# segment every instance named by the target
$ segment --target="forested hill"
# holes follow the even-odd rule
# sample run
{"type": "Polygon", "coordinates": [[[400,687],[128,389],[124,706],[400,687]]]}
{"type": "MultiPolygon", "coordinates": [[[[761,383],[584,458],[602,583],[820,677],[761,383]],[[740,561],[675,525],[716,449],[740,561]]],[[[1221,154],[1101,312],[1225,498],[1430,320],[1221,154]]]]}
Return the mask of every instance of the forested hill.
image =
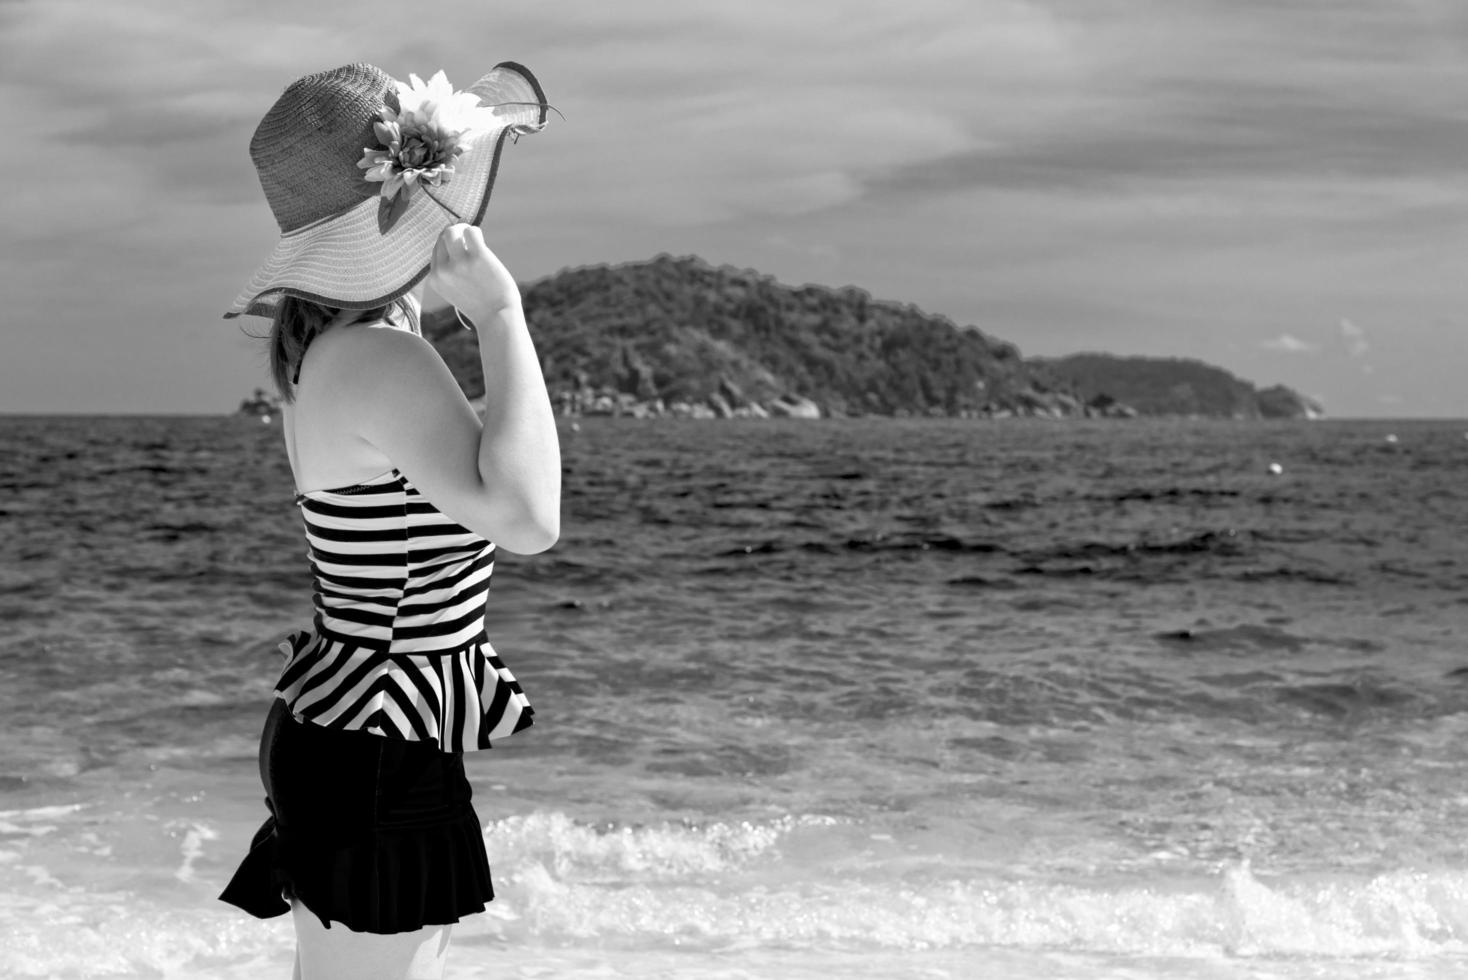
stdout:
{"type": "Polygon", "coordinates": [[[1127,405],[1144,415],[1189,415],[1246,418],[1314,418],[1325,414],[1318,403],[1280,384],[1262,390],[1220,368],[1192,359],[1137,357],[1120,357],[1112,354],[1084,353],[1058,358],[1033,359],[1047,367],[1086,400],[1105,395],[1127,405]]]}
{"type": "MultiPolygon", "coordinates": [[[[749,270],[712,266],[696,258],[662,256],[646,262],[567,269],[522,288],[526,313],[557,408],[570,413],[713,415],[936,415],[959,416],[1133,414],[1123,397],[1082,384],[1043,361],[1027,361],[1012,344],[900,303],[875,300],[860,288],[791,287],[749,270]]],[[[480,372],[473,337],[461,329],[449,309],[426,313],[423,325],[471,396],[479,396],[480,372]]],[[[1236,414],[1231,403],[1207,408],[1194,414],[1236,414]]]]}

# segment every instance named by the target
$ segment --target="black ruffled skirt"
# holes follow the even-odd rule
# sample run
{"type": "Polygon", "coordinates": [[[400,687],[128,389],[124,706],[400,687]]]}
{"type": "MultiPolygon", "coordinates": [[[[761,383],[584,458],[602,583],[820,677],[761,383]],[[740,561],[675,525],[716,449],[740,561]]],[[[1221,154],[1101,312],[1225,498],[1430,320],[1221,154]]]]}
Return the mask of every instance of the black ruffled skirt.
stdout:
{"type": "Polygon", "coordinates": [[[483,911],[493,895],[488,859],[460,753],[443,753],[435,743],[400,740],[363,732],[337,730],[293,719],[282,701],[276,699],[266,722],[260,749],[261,774],[271,814],[252,841],[250,851],[219,898],[263,919],[291,911],[282,892],[298,900],[327,926],[339,922],[354,931],[385,934],[456,922],[463,916],[483,911]]]}

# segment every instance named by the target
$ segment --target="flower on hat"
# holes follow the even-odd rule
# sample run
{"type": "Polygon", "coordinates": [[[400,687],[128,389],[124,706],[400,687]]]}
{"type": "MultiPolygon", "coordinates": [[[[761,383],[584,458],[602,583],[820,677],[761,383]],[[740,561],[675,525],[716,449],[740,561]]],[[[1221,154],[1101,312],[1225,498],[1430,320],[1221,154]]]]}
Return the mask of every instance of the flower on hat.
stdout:
{"type": "Polygon", "coordinates": [[[412,73],[407,84],[397,82],[399,109],[384,108],[374,130],[382,146],[364,148],[359,165],[367,181],[382,183],[380,194],[396,214],[404,210],[413,187],[418,184],[438,185],[449,181],[454,173],[454,161],[465,150],[474,131],[493,125],[494,109],[480,105],[478,97],[471,92],[455,91],[441,69],[426,82],[412,73]]]}

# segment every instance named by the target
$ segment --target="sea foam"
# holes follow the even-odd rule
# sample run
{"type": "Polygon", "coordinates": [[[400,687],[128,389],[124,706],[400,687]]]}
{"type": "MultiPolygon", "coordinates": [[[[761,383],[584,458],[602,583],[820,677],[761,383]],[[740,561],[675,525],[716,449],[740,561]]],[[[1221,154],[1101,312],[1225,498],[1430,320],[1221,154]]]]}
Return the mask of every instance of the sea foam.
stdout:
{"type": "Polygon", "coordinates": [[[1372,876],[1259,874],[1244,861],[1220,866],[1213,875],[1178,875],[1156,869],[1140,874],[1086,878],[972,876],[900,860],[824,869],[802,861],[794,872],[790,864],[822,834],[861,832],[828,817],[806,816],[756,823],[599,828],[578,824],[559,813],[539,813],[492,824],[485,831],[501,887],[495,928],[507,941],[543,944],[690,945],[712,949],[758,946],[858,949],[1056,948],[1126,955],[1392,957],[1460,955],[1468,951],[1468,873],[1453,870],[1399,871],[1372,876]]]}
{"type": "MultiPolygon", "coordinates": [[[[1018,978],[1025,958],[1100,957],[1114,963],[1171,957],[1187,962],[1412,962],[1429,971],[1468,956],[1468,873],[1450,870],[1398,871],[1372,876],[1270,875],[1238,862],[1209,875],[1183,876],[1156,869],[1143,875],[1058,879],[972,875],[902,860],[850,863],[812,861],[807,852],[872,837],[867,828],[821,815],[789,816],[764,821],[650,824],[641,826],[588,825],[551,810],[493,822],[485,828],[499,893],[488,914],[467,919],[455,930],[456,944],[514,952],[517,963],[529,949],[579,961],[589,949],[626,963],[665,962],[674,954],[700,956],[705,966],[784,949],[810,969],[821,958],[937,956],[947,963],[1009,958],[1018,978]]],[[[290,925],[285,917],[262,923],[206,901],[180,907],[180,894],[156,883],[152,891],[102,890],[37,878],[22,893],[0,897],[0,975],[19,977],[188,977],[200,980],[289,971],[290,925]]],[[[207,827],[180,825],[182,867],[194,878],[196,855],[212,840],[207,827]]],[[[200,880],[187,890],[197,896],[219,884],[200,880]]]]}

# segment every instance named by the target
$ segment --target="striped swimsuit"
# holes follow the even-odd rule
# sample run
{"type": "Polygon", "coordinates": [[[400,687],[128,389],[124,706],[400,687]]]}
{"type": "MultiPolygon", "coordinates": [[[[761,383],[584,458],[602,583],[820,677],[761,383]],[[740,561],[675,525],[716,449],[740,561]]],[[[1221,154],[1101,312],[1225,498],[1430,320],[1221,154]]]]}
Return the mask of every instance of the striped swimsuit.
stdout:
{"type": "Polygon", "coordinates": [[[446,753],[480,749],[531,724],[533,711],[515,678],[495,654],[484,633],[483,614],[494,562],[494,545],[444,516],[396,469],[357,486],[299,495],[316,587],[314,628],[293,633],[280,647],[287,660],[275,690],[297,719],[329,727],[434,743],[446,753]]]}

